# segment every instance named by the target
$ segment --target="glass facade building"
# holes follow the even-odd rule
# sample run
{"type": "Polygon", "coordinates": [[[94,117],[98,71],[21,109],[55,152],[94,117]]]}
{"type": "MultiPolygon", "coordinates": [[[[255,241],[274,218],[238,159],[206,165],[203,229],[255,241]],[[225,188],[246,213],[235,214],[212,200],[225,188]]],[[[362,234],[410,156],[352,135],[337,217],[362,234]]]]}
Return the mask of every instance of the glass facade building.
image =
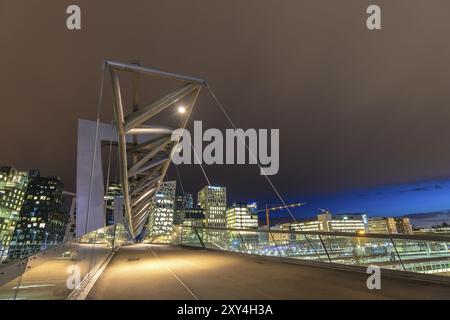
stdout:
{"type": "Polygon", "coordinates": [[[198,192],[198,205],[205,211],[206,225],[213,227],[226,227],[226,210],[227,206],[226,195],[226,187],[212,186],[206,186],[198,192]]]}
{"type": "Polygon", "coordinates": [[[413,230],[409,218],[385,217],[375,217],[369,219],[368,226],[368,233],[387,234],[413,234],[413,230]]]}
{"type": "Polygon", "coordinates": [[[354,233],[367,231],[368,227],[368,219],[366,214],[341,214],[332,216],[331,213],[326,213],[317,215],[317,220],[323,224],[323,230],[330,232],[350,232],[354,233]]]}
{"type": "Polygon", "coordinates": [[[0,169],[0,257],[5,258],[10,243],[13,239],[13,235],[22,205],[28,183],[28,173],[24,171],[19,171],[11,167],[6,167],[2,166],[0,169]]]}
{"type": "Polygon", "coordinates": [[[148,234],[153,236],[154,235],[159,235],[172,233],[174,224],[173,223],[175,207],[175,203],[176,181],[165,181],[167,182],[162,182],[160,187],[154,198],[150,208],[148,228],[148,234]]]}
{"type": "Polygon", "coordinates": [[[193,209],[193,197],[191,193],[186,193],[183,195],[177,195],[175,201],[175,207],[174,218],[173,223],[176,225],[181,225],[183,222],[185,216],[186,210],[191,209],[193,209]]]}
{"type": "Polygon", "coordinates": [[[106,225],[111,225],[115,223],[114,218],[114,199],[117,197],[123,196],[122,191],[122,185],[120,184],[110,184],[107,188],[107,189],[105,193],[106,211],[105,213],[106,225]]]}
{"type": "Polygon", "coordinates": [[[226,215],[227,221],[227,228],[244,229],[258,229],[258,216],[256,211],[257,209],[254,203],[249,204],[243,203],[233,203],[233,205],[227,209],[227,217],[226,215]]]}
{"type": "MultiPolygon", "coordinates": [[[[27,189],[16,227],[14,233],[13,240],[16,245],[45,244],[62,242],[66,232],[66,225],[69,219],[69,214],[63,200],[63,191],[64,185],[61,179],[57,177],[41,177],[38,173],[34,172],[30,177],[27,189]]],[[[16,258],[30,254],[33,252],[22,252],[23,250],[16,250],[10,252],[10,258],[16,258]]],[[[24,250],[39,250],[37,246],[24,246],[24,250]]]]}

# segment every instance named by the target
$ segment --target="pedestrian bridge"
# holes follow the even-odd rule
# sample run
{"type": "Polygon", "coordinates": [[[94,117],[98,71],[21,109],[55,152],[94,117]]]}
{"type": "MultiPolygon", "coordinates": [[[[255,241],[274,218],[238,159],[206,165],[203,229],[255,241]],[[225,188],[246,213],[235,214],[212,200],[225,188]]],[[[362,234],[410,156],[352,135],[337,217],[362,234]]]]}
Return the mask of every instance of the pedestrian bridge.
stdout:
{"type": "Polygon", "coordinates": [[[117,225],[103,228],[72,241],[46,250],[28,258],[0,266],[0,299],[450,299],[449,261],[448,237],[392,235],[359,235],[353,234],[248,230],[201,227],[185,227],[169,237],[148,238],[144,243],[135,244],[124,227],[117,225]],[[381,289],[369,289],[367,285],[367,266],[379,266],[381,275],[381,289]]]}

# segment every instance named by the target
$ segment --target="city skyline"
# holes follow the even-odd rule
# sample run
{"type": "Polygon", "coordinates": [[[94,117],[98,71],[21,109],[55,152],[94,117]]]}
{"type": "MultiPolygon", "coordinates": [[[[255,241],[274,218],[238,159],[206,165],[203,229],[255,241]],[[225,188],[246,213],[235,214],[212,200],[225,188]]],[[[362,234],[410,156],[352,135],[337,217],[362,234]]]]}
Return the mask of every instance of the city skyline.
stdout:
{"type": "MultiPolygon", "coordinates": [[[[307,219],[315,216],[321,209],[325,209],[337,214],[346,213],[357,213],[362,212],[372,216],[388,217],[391,216],[403,216],[413,214],[432,213],[450,210],[450,180],[428,180],[421,182],[407,184],[389,185],[365,189],[349,190],[334,193],[322,194],[307,194],[302,197],[287,197],[281,195],[286,203],[296,201],[302,201],[307,202],[302,207],[290,209],[292,214],[298,219],[307,219]]],[[[275,197],[269,198],[244,198],[237,195],[230,188],[228,194],[233,195],[227,197],[228,204],[236,202],[257,202],[258,206],[262,208],[265,204],[272,205],[282,204],[279,198],[275,197]]],[[[196,189],[185,186],[186,192],[190,192],[194,194],[202,188],[196,189]]],[[[277,217],[284,218],[290,218],[289,213],[277,213],[277,217]]],[[[17,168],[13,165],[10,167],[25,171],[32,171],[37,169],[29,169],[17,168]]],[[[181,190],[177,188],[177,195],[181,195],[181,190]]],[[[179,179],[173,179],[177,181],[177,186],[180,182],[179,179]]],[[[212,182],[212,185],[223,186],[212,182]]]]}

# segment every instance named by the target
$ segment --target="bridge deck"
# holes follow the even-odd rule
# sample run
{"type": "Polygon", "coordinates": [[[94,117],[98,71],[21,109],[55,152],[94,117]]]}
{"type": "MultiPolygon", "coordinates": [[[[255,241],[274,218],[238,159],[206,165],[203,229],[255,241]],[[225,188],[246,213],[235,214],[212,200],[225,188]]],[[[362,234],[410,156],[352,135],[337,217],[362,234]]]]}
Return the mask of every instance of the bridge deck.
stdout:
{"type": "Polygon", "coordinates": [[[116,254],[89,294],[88,299],[261,299],[450,299],[450,287],[444,285],[432,284],[402,279],[382,278],[380,290],[367,290],[366,281],[368,275],[354,272],[304,266],[279,262],[266,261],[218,252],[185,249],[175,246],[149,245],[134,245],[121,248],[116,254]]]}

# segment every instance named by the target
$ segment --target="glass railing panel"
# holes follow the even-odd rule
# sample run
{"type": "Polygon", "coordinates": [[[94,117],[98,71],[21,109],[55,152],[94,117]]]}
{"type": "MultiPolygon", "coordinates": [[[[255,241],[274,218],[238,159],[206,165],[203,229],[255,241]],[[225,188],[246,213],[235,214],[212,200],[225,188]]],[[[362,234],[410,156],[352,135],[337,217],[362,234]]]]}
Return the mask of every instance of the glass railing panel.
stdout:
{"type": "Polygon", "coordinates": [[[149,234],[144,238],[142,242],[144,243],[153,244],[180,244],[180,233],[182,230],[181,226],[174,226],[170,232],[158,234],[149,234]]]}
{"type": "Polygon", "coordinates": [[[260,243],[259,233],[256,231],[237,231],[239,232],[235,232],[236,236],[241,242],[242,243],[240,252],[251,254],[261,254],[260,252],[263,247],[261,241],[260,243]]]}
{"type": "Polygon", "coordinates": [[[233,229],[206,227],[183,227],[180,237],[181,244],[212,249],[270,256],[278,256],[297,259],[319,261],[350,265],[363,266],[376,265],[384,269],[403,270],[424,273],[429,273],[450,276],[450,243],[444,239],[424,239],[413,235],[407,236],[364,234],[360,235],[339,233],[285,232],[267,230],[233,229]]]}
{"type": "Polygon", "coordinates": [[[197,247],[203,247],[199,237],[202,238],[203,236],[203,229],[199,229],[195,230],[193,227],[185,225],[184,224],[181,228],[180,237],[180,243],[184,245],[187,245],[197,247]]]}
{"type": "Polygon", "coordinates": [[[244,240],[239,233],[239,232],[233,230],[229,232],[229,239],[228,250],[229,250],[242,253],[247,253],[246,244],[244,240]]]}
{"type": "MultiPolygon", "coordinates": [[[[203,229],[202,236],[203,242],[206,248],[224,250],[230,250],[230,243],[232,236],[228,230],[218,229],[207,229],[201,228],[203,229]]],[[[201,229],[197,228],[197,231],[201,229]]]]}
{"type": "Polygon", "coordinates": [[[14,300],[16,299],[17,289],[19,285],[20,281],[20,277],[17,277],[9,282],[0,287],[0,300],[14,300]]]}
{"type": "Polygon", "coordinates": [[[12,263],[5,265],[0,268],[0,300],[13,300],[15,299],[20,282],[21,276],[25,269],[27,264],[27,259],[23,259],[23,260],[12,263]]]}
{"type": "Polygon", "coordinates": [[[322,261],[328,261],[328,258],[326,254],[326,251],[323,246],[320,237],[317,235],[310,235],[291,233],[286,233],[286,236],[289,236],[289,243],[281,247],[282,255],[288,257],[300,259],[317,260],[322,261]]]}
{"type": "Polygon", "coordinates": [[[414,240],[415,239],[393,239],[397,251],[405,270],[415,272],[431,274],[448,275],[450,274],[450,242],[440,241],[414,240]]]}
{"type": "Polygon", "coordinates": [[[73,258],[76,254],[78,250],[78,244],[74,243],[68,243],[46,251],[28,258],[28,262],[25,271],[22,275],[17,292],[16,299],[22,300],[27,299],[64,299],[71,292],[67,286],[66,282],[68,278],[67,270],[73,263],[73,258]]]}
{"type": "Polygon", "coordinates": [[[26,267],[20,277],[18,285],[13,285],[15,280],[5,284],[0,287],[0,294],[6,297],[10,296],[12,290],[14,299],[65,299],[81,282],[86,276],[94,274],[103,264],[108,258],[114,249],[121,244],[129,243],[130,237],[125,235],[126,231],[118,225],[105,227],[92,232],[82,237],[32,256],[27,259],[26,267]]]}
{"type": "Polygon", "coordinates": [[[382,268],[395,269],[401,270],[402,268],[401,262],[396,252],[395,247],[390,238],[371,238],[363,236],[357,236],[351,235],[347,236],[321,235],[322,238],[332,262],[335,263],[365,266],[372,265],[376,265],[382,268]]]}
{"type": "Polygon", "coordinates": [[[125,245],[133,243],[133,239],[130,234],[124,226],[120,224],[119,224],[117,225],[116,226],[115,232],[114,247],[116,248],[125,245]]]}

